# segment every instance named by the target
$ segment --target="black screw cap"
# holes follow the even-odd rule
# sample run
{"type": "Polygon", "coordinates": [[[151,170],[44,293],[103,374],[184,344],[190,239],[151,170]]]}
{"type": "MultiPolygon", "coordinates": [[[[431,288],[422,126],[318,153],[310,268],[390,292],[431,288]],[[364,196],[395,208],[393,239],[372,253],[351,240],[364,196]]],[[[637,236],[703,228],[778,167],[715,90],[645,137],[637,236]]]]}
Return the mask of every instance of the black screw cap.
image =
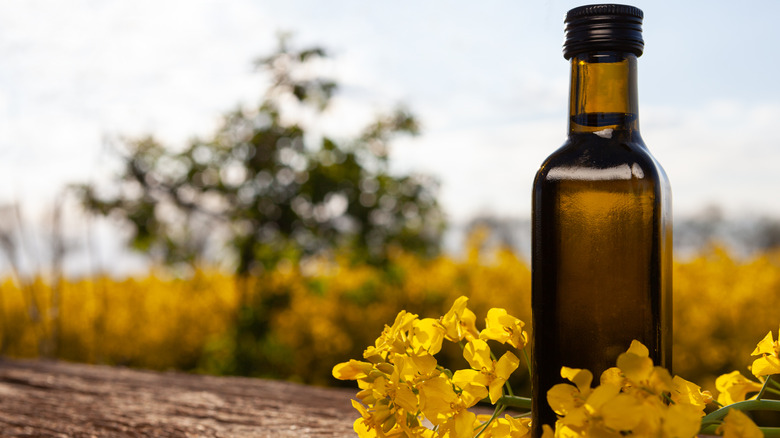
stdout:
{"type": "Polygon", "coordinates": [[[578,7],[570,10],[566,15],[565,22],[565,39],[563,47],[564,58],[568,59],[583,52],[602,51],[626,51],[641,56],[644,46],[642,35],[642,28],[643,12],[638,8],[632,6],[615,4],[598,4],[578,7]]]}

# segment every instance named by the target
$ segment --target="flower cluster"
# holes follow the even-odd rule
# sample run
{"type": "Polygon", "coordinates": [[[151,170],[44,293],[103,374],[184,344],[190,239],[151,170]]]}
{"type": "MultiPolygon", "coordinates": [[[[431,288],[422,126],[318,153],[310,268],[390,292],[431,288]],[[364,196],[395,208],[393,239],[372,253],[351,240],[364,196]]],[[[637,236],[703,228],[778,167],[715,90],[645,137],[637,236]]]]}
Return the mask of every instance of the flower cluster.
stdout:
{"type": "MultiPolygon", "coordinates": [[[[527,415],[499,417],[508,406],[530,408],[530,399],[514,396],[507,381],[521,361],[511,350],[496,359],[487,341],[501,342],[523,352],[528,341],[523,322],[499,308],[489,309],[483,330],[476,329],[476,316],[467,306],[467,297],[459,297],[445,315],[436,320],[401,311],[391,326],[386,326],[376,342],[364,351],[363,361],[353,360],[336,365],[332,371],[334,377],[344,380],[356,380],[361,390],[352,404],[361,415],[352,426],[360,437],[438,437],[455,438],[488,437],[531,437],[531,424],[527,415]],[[461,346],[469,368],[453,372],[440,365],[435,357],[445,340],[461,346]],[[477,415],[469,409],[482,400],[489,400],[495,407],[494,415],[477,415]]],[[[571,382],[554,385],[547,393],[547,401],[558,416],[554,429],[545,424],[542,438],[694,437],[698,433],[716,433],[728,438],[757,438],[765,435],[743,410],[780,410],[780,401],[761,398],[769,392],[780,396],[780,385],[771,375],[780,374],[780,340],[774,341],[771,331],[759,344],[752,354],[758,357],[749,368],[761,382],[752,381],[736,371],[719,377],[715,384],[720,393],[715,402],[712,394],[680,376],[672,376],[665,368],[654,365],[647,348],[636,340],[617,360],[616,366],[601,374],[598,386],[592,388],[593,374],[588,370],[563,367],[560,375],[571,382]],[[710,402],[722,407],[705,415],[705,409],[710,402]]]]}
{"type": "Polygon", "coordinates": [[[601,376],[600,385],[594,389],[590,387],[593,377],[591,371],[564,367],[561,372],[562,376],[575,384],[557,384],[548,393],[548,403],[559,416],[556,426],[556,436],[571,437],[589,436],[618,437],[628,435],[639,437],[691,437],[698,432],[706,403],[712,399],[712,395],[678,376],[672,377],[666,369],[654,365],[646,347],[635,340],[627,351],[620,355],[617,361],[617,367],[606,370],[601,376]]]}
{"type": "Polygon", "coordinates": [[[766,376],[780,373],[780,329],[778,332],[778,340],[774,342],[771,330],[759,343],[756,348],[752,353],[753,356],[761,356],[755,359],[751,367],[752,373],[757,377],[766,376]]]}
{"type": "Polygon", "coordinates": [[[439,319],[421,318],[405,311],[399,312],[392,326],[386,326],[374,345],[364,351],[364,361],[351,360],[333,367],[333,377],[344,380],[356,380],[361,390],[353,404],[361,416],[354,422],[354,429],[360,437],[408,436],[413,437],[473,437],[476,431],[486,437],[521,437],[529,434],[529,419],[506,416],[502,418],[478,416],[469,409],[486,397],[495,405],[504,394],[507,379],[519,367],[520,359],[509,350],[497,359],[486,341],[493,340],[522,350],[527,342],[527,334],[523,329],[525,324],[502,309],[491,309],[487,316],[485,329],[478,331],[476,327],[476,315],[466,307],[467,297],[459,297],[448,312],[439,319]],[[462,345],[464,357],[471,368],[452,372],[439,365],[434,356],[440,351],[444,340],[462,345]]]}
{"type": "MultiPolygon", "coordinates": [[[[750,418],[738,409],[728,409],[732,407],[740,407],[746,410],[753,409],[759,410],[763,409],[780,411],[780,402],[773,400],[760,400],[765,393],[770,392],[776,396],[780,395],[780,383],[772,379],[772,375],[780,374],[780,330],[778,334],[778,341],[774,340],[771,330],[757,345],[751,355],[757,357],[749,368],[759,382],[754,381],[749,379],[736,370],[718,377],[716,381],[716,388],[720,393],[717,401],[719,405],[724,406],[720,411],[728,411],[721,426],[716,430],[723,433],[723,437],[748,438],[760,438],[764,436],[760,429],[752,422],[750,418]]],[[[713,417],[713,421],[719,420],[718,411],[707,416],[713,417]]],[[[706,417],[702,424],[707,424],[706,417]]]]}

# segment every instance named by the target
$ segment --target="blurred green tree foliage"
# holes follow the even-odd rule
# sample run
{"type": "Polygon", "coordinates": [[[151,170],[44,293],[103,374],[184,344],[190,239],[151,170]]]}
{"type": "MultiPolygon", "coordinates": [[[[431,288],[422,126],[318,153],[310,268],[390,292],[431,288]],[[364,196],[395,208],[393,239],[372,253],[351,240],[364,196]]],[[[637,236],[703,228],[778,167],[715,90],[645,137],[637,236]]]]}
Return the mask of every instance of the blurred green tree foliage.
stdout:
{"type": "Polygon", "coordinates": [[[256,62],[258,67],[267,75],[271,83],[259,105],[252,110],[240,109],[226,114],[217,132],[208,140],[194,139],[181,151],[172,151],[152,137],[127,140],[121,157],[123,169],[117,177],[117,190],[107,194],[101,187],[90,184],[77,186],[83,205],[92,212],[116,217],[130,225],[133,247],[169,264],[184,263],[197,264],[216,242],[240,275],[261,273],[284,258],[296,260],[322,251],[348,249],[357,259],[377,264],[385,261],[388,249],[395,246],[429,256],[438,253],[445,221],[436,199],[437,182],[425,175],[390,175],[388,161],[389,142],[400,134],[418,135],[419,125],[414,116],[401,108],[378,117],[355,138],[338,141],[324,136],[311,143],[311,133],[293,116],[303,113],[321,116],[338,87],[334,81],[311,72],[326,55],[322,48],[291,50],[282,38],[277,52],[256,62]]]}

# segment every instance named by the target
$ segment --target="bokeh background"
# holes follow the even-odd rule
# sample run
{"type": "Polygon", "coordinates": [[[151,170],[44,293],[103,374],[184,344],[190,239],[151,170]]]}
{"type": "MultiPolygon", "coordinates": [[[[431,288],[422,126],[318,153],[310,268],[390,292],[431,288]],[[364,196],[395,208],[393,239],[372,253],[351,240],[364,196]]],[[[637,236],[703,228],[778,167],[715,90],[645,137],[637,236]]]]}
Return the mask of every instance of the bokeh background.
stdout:
{"type": "MultiPolygon", "coordinates": [[[[359,355],[401,308],[435,318],[459,295],[468,295],[480,319],[489,307],[502,306],[529,322],[530,187],[539,163],[565,140],[569,68],[561,53],[564,12],[582,3],[569,1],[417,2],[370,3],[355,1],[73,1],[0,2],[0,354],[224,374],[242,374],[332,385],[331,365],[359,355]]],[[[712,390],[714,375],[747,367],[754,344],[780,323],[780,204],[777,200],[779,151],[775,133],[780,107],[774,27],[780,4],[766,0],[742,5],[724,1],[697,2],[634,1],[645,13],[645,53],[639,61],[640,119],[644,139],[673,182],[675,222],[675,372],[712,390]]]]}

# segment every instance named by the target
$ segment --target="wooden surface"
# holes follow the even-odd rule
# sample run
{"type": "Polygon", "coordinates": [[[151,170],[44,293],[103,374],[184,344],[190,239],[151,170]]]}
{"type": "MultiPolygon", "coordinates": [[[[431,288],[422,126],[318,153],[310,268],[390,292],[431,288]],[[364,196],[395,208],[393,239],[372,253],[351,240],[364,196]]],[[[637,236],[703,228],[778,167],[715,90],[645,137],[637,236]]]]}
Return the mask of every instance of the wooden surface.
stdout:
{"type": "Polygon", "coordinates": [[[357,415],[349,401],[356,390],[315,388],[296,384],[258,379],[205,376],[171,372],[163,373],[58,362],[9,360],[0,358],[0,436],[9,437],[353,437],[352,424],[357,415]]]}

